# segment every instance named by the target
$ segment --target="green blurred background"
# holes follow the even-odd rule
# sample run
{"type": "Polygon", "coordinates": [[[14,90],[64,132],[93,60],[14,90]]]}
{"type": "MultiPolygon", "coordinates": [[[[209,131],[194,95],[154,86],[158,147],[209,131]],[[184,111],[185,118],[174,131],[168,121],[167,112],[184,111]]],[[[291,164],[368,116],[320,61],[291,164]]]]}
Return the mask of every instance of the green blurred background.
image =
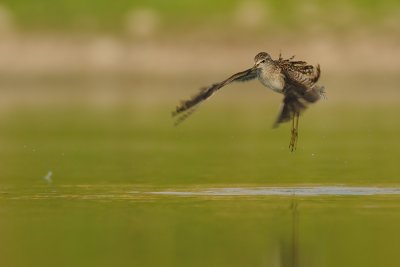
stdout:
{"type": "Polygon", "coordinates": [[[398,115],[400,111],[400,1],[277,1],[144,1],[64,0],[56,1],[2,0],[0,7],[0,266],[346,266],[398,266],[399,197],[327,197],[293,198],[299,202],[300,265],[291,262],[292,197],[157,197],[144,193],[154,190],[190,191],[212,187],[340,185],[399,187],[400,129],[398,115]],[[288,148],[290,131],[288,124],[272,130],[282,97],[254,81],[229,86],[220,91],[179,127],[174,127],[171,112],[179,101],[192,95],[201,87],[223,79],[252,65],[254,55],[265,50],[275,58],[280,54],[322,66],[321,84],[326,86],[328,99],[311,106],[301,119],[297,151],[291,154],[288,148]]]}
{"type": "MultiPolygon", "coordinates": [[[[300,1],[280,1],[276,0],[264,1],[242,1],[236,0],[230,1],[226,0],[218,1],[186,1],[182,0],[168,1],[121,1],[111,4],[107,1],[101,0],[72,1],[62,0],[56,2],[48,0],[37,2],[22,0],[4,0],[3,5],[4,11],[9,12],[19,28],[27,30],[38,30],[73,31],[124,32],[128,26],[127,22],[145,11],[159,20],[160,30],[175,30],[186,27],[195,29],[201,27],[220,28],[230,25],[236,21],[242,19],[242,23],[263,29],[289,27],[289,31],[296,27],[300,29],[305,29],[312,24],[331,29],[347,29],[357,27],[371,27],[380,32],[384,28],[396,28],[396,21],[398,17],[398,1],[393,0],[379,1],[368,0],[340,1],[331,2],[314,0],[300,1]]],[[[237,32],[231,27],[228,31],[237,32]]]]}
{"type": "Polygon", "coordinates": [[[1,92],[0,119],[1,165],[0,182],[6,184],[43,183],[41,177],[51,170],[55,182],[63,184],[110,183],[188,184],[251,183],[271,184],[292,183],[397,183],[399,149],[397,114],[399,110],[399,62],[400,4],[396,1],[304,1],[120,1],[113,3],[106,1],[39,1],[5,0],[0,6],[0,88],[1,92]],[[169,115],[179,100],[189,97],[202,86],[212,83],[251,66],[253,57],[260,51],[267,51],[275,57],[280,53],[287,57],[294,55],[313,64],[321,63],[322,73],[321,84],[326,86],[328,99],[311,107],[302,118],[298,152],[288,153],[289,130],[287,125],[271,130],[282,96],[273,93],[256,82],[232,85],[218,93],[191,118],[177,129],[169,115]]]}

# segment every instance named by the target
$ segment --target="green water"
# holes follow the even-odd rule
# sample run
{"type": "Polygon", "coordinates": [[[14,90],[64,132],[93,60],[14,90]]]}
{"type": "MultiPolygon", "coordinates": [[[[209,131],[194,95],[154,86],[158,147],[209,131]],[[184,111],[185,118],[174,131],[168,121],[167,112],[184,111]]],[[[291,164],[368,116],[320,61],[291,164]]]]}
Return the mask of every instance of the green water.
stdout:
{"type": "Polygon", "coordinates": [[[0,253],[2,266],[232,266],[398,266],[400,261],[397,256],[400,245],[400,213],[399,196],[346,196],[309,197],[235,196],[212,196],[190,197],[164,196],[142,193],[160,189],[130,185],[114,186],[64,186],[54,187],[40,186],[33,188],[9,187],[0,189],[0,232],[1,240],[0,253]]]}
{"type": "Polygon", "coordinates": [[[85,87],[30,91],[31,84],[26,89],[4,89],[0,120],[0,266],[285,266],[399,266],[400,201],[398,195],[348,196],[329,195],[325,196],[203,196],[157,195],[148,193],[154,191],[194,191],[214,187],[337,185],[375,187],[399,187],[400,131],[396,90],[386,91],[392,95],[383,101],[359,87],[355,88],[355,96],[362,92],[367,98],[353,102],[333,92],[327,101],[322,101],[308,110],[301,119],[298,148],[295,153],[289,153],[289,128],[287,124],[277,129],[270,129],[278,109],[280,98],[266,91],[227,91],[206,104],[183,125],[174,129],[170,113],[179,98],[187,96],[188,91],[170,91],[174,95],[169,97],[159,89],[146,93],[116,88],[108,101],[94,101],[101,92],[89,92],[85,87]]]}
{"type": "Polygon", "coordinates": [[[0,183],[5,184],[43,183],[42,177],[52,170],[55,184],[142,183],[177,185],[182,184],[289,184],[293,183],[364,184],[394,184],[398,182],[400,147],[400,128],[397,123],[398,106],[358,106],[328,107],[329,103],[322,103],[309,110],[301,120],[298,147],[296,153],[290,153],[288,149],[290,130],[288,124],[276,129],[270,129],[278,107],[257,108],[246,112],[244,106],[234,110],[225,106],[219,109],[214,104],[204,108],[177,129],[173,127],[169,107],[156,111],[122,108],[99,111],[84,108],[39,110],[35,109],[6,113],[0,122],[1,170],[0,183]]]}

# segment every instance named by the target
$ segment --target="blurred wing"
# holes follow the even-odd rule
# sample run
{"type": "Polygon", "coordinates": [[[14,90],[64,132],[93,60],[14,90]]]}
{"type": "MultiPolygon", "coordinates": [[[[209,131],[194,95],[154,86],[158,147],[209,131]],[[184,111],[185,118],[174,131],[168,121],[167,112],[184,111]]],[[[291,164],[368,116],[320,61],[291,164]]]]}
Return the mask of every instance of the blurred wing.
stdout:
{"type": "MultiPolygon", "coordinates": [[[[221,82],[213,84],[208,87],[201,88],[199,93],[195,95],[191,98],[187,100],[181,102],[181,104],[177,106],[175,110],[171,115],[175,116],[182,113],[187,111],[208,98],[218,90],[224,86],[232,82],[239,81],[243,82],[251,80],[257,77],[257,71],[251,68],[233,75],[227,79],[221,82]]],[[[183,114],[183,120],[178,119],[179,122],[182,121],[189,116],[192,112],[187,114],[183,114]]]]}
{"type": "Polygon", "coordinates": [[[275,128],[281,123],[291,120],[294,114],[300,114],[307,108],[308,104],[313,103],[319,100],[320,96],[320,88],[316,86],[310,88],[292,78],[288,75],[285,75],[285,86],[283,90],[284,95],[283,104],[281,110],[277,119],[274,125],[275,128]]]}

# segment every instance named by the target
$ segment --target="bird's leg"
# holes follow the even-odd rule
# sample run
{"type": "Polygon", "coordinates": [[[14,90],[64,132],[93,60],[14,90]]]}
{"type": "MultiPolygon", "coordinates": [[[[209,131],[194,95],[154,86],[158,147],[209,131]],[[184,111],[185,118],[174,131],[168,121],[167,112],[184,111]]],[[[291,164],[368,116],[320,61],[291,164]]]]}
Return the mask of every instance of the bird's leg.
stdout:
{"type": "Polygon", "coordinates": [[[289,146],[289,148],[291,151],[292,153],[295,149],[296,151],[298,133],[298,126],[299,118],[299,114],[298,112],[294,112],[292,118],[292,119],[291,138],[289,146]]]}
{"type": "Polygon", "coordinates": [[[294,150],[294,146],[295,138],[294,140],[295,132],[295,112],[292,116],[291,133],[291,137],[289,145],[289,149],[291,150],[292,153],[294,150]]]}
{"type": "Polygon", "coordinates": [[[297,147],[298,134],[299,126],[298,127],[299,123],[299,112],[296,112],[296,119],[295,134],[295,138],[294,147],[295,151],[297,147]]]}

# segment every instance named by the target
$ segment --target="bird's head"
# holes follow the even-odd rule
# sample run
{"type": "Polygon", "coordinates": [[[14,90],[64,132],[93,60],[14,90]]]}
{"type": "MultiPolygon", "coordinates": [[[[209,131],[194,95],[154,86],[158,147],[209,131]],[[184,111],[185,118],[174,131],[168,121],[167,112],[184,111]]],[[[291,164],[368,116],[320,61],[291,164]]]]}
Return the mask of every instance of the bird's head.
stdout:
{"type": "Polygon", "coordinates": [[[266,65],[272,62],[272,58],[271,57],[268,53],[264,52],[261,52],[257,54],[254,59],[255,65],[254,63],[253,69],[261,68],[266,65]]]}

